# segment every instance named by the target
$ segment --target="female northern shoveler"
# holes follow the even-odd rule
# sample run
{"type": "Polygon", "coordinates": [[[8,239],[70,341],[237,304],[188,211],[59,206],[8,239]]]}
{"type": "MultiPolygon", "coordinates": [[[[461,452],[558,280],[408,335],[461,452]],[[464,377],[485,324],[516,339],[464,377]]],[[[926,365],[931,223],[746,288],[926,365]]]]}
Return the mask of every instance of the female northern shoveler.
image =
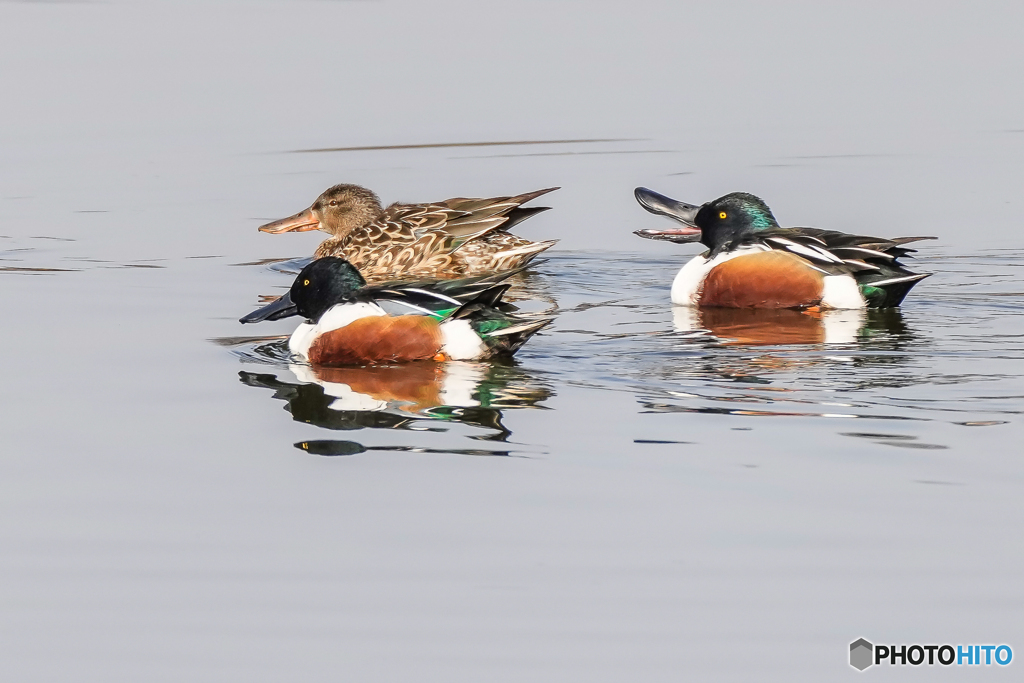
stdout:
{"type": "Polygon", "coordinates": [[[327,256],[310,263],[299,273],[289,292],[276,301],[240,319],[242,323],[274,320],[296,315],[306,318],[289,338],[289,349],[297,356],[316,365],[355,365],[423,360],[473,360],[513,354],[528,338],[551,322],[551,318],[530,318],[507,314],[495,308],[510,285],[501,283],[508,275],[472,278],[431,284],[424,283],[393,284],[382,287],[369,287],[354,266],[342,258],[327,256]]]}
{"type": "Polygon", "coordinates": [[[479,199],[455,198],[428,204],[393,204],[384,209],[375,193],[358,185],[340,184],[328,189],[307,209],[293,216],[263,225],[258,230],[273,233],[318,229],[333,235],[319,245],[313,257],[338,256],[350,261],[369,281],[378,282],[405,277],[459,278],[520,268],[557,241],[533,242],[509,233],[510,228],[549,207],[522,208],[521,204],[557,189],[550,188],[516,196],[479,199]]]}
{"type": "Polygon", "coordinates": [[[635,189],[636,200],[649,212],[670,217],[683,225],[669,230],[639,230],[634,233],[642,237],[682,243],[698,241],[710,249],[692,259],[680,271],[672,284],[671,299],[674,304],[738,308],[828,308],[843,309],[898,307],[913,285],[931,274],[913,273],[897,260],[914,251],[901,245],[934,237],[875,238],[812,228],[781,228],[767,205],[755,195],[733,192],[701,206],[682,203],[642,187],[635,189]]]}

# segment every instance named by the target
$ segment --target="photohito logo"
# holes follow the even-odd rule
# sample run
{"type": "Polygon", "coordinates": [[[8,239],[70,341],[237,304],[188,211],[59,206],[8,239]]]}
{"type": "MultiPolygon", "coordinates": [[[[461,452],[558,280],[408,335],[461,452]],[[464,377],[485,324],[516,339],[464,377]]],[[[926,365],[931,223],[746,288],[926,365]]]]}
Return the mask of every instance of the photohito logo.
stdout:
{"type": "Polygon", "coordinates": [[[861,672],[873,665],[887,664],[891,666],[896,665],[958,665],[989,666],[994,665],[1005,666],[1011,663],[1013,656],[1012,648],[1007,645],[911,645],[874,645],[862,637],[850,644],[849,664],[861,672]]]}

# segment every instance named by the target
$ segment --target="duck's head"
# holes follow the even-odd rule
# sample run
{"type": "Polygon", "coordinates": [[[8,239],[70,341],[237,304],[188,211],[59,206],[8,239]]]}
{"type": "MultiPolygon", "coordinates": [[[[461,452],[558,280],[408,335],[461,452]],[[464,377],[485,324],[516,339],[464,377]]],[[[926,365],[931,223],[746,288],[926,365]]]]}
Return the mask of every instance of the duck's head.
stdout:
{"type": "Polygon", "coordinates": [[[287,293],[277,300],[241,318],[240,323],[249,323],[267,320],[275,320],[297,315],[301,316],[314,323],[318,321],[324,313],[336,304],[352,301],[357,293],[366,283],[356,268],[342,258],[329,256],[313,261],[301,270],[287,293]]]}
{"type": "Polygon", "coordinates": [[[636,188],[635,193],[636,200],[649,212],[670,217],[680,223],[682,227],[663,230],[646,229],[634,232],[641,237],[682,243],[689,242],[699,242],[713,250],[763,230],[780,227],[770,209],[763,200],[749,193],[735,192],[698,206],[680,202],[645,188],[636,188]]]}
{"type": "Polygon", "coordinates": [[[358,185],[348,184],[340,184],[330,188],[320,195],[312,206],[290,217],[271,222],[259,227],[260,232],[277,233],[318,229],[331,234],[337,238],[344,238],[353,230],[364,226],[381,216],[383,210],[379,199],[375,193],[358,185]]]}

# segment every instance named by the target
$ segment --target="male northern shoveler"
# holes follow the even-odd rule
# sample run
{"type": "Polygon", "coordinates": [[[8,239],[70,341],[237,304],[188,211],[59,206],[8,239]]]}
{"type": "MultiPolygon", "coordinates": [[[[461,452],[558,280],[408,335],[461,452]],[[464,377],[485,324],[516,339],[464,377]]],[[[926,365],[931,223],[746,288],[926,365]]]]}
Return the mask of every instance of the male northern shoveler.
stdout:
{"type": "Polygon", "coordinates": [[[328,189],[307,209],[293,216],[263,225],[258,230],[273,233],[319,229],[333,235],[319,245],[313,257],[337,256],[345,258],[372,283],[408,277],[460,278],[520,268],[557,241],[533,242],[509,233],[509,228],[550,207],[521,208],[523,203],[557,189],[550,188],[511,197],[478,198],[454,198],[427,204],[393,204],[383,209],[377,194],[358,185],[340,184],[328,189]]]}
{"type": "Polygon", "coordinates": [[[310,263],[299,273],[289,292],[276,301],[240,319],[242,323],[274,320],[296,315],[306,318],[289,338],[289,349],[295,355],[316,365],[356,365],[424,360],[473,360],[513,354],[536,332],[552,322],[552,318],[531,318],[507,314],[495,308],[510,285],[502,282],[508,275],[473,278],[435,283],[393,284],[371,288],[352,264],[338,257],[327,256],[310,263]]]}
{"type": "Polygon", "coordinates": [[[828,308],[843,309],[898,307],[911,288],[930,273],[912,273],[897,260],[914,251],[901,245],[934,237],[875,238],[812,228],[781,228],[766,203],[752,194],[735,192],[699,206],[677,201],[642,187],[635,189],[636,200],[649,212],[670,217],[683,225],[669,230],[639,230],[634,233],[642,237],[682,243],[698,241],[710,249],[687,263],[676,276],[671,289],[671,301],[678,305],[741,308],[828,308]]]}

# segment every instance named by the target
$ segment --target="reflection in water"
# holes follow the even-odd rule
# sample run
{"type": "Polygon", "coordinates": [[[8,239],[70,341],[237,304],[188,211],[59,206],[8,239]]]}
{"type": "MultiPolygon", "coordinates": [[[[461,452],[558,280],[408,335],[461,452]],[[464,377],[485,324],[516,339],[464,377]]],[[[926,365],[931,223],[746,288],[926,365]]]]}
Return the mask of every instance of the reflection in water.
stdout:
{"type": "MultiPolygon", "coordinates": [[[[914,352],[927,348],[930,341],[914,332],[899,309],[804,311],[794,310],[699,308],[672,306],[671,310],[673,334],[657,337],[676,351],[661,354],[637,393],[642,412],[726,415],[749,417],[818,417],[843,420],[861,418],[916,422],[929,420],[919,415],[911,415],[886,401],[866,400],[858,392],[915,385],[927,381],[915,364],[914,352]]],[[[906,448],[943,447],[914,443],[906,448]]],[[[885,444],[904,446],[901,439],[885,444]]]]}
{"type": "MultiPolygon", "coordinates": [[[[293,364],[288,367],[298,382],[282,381],[277,374],[240,372],[241,381],[247,385],[275,390],[274,398],[285,400],[294,420],[333,430],[351,430],[374,428],[427,431],[446,431],[442,428],[422,425],[423,421],[456,422],[487,430],[488,434],[471,438],[505,442],[511,433],[502,423],[502,410],[537,407],[553,394],[549,386],[512,365],[454,362],[414,362],[400,365],[332,368],[293,364]]],[[[323,454],[350,454],[351,442],[332,442],[310,441],[304,449],[323,454]]],[[[401,450],[405,448],[393,447],[384,450],[401,450]]]]}
{"type": "Polygon", "coordinates": [[[864,334],[869,322],[868,312],[864,310],[841,310],[807,311],[788,309],[760,309],[698,308],[682,306],[672,306],[673,326],[676,331],[685,333],[706,330],[726,343],[748,345],[835,344],[853,344],[864,334]]]}
{"type": "Polygon", "coordinates": [[[862,348],[876,348],[894,351],[903,350],[912,344],[920,348],[927,341],[905,322],[901,308],[887,308],[885,309],[867,309],[866,314],[865,324],[858,332],[858,341],[862,348]]]}
{"type": "Polygon", "coordinates": [[[608,138],[606,139],[574,139],[540,140],[500,141],[466,142],[427,143],[419,143],[399,145],[386,145],[324,148],[294,150],[290,153],[311,153],[396,150],[421,149],[450,148],[508,146],[525,146],[563,144],[579,144],[635,141],[631,138],[608,138]]]}
{"type": "MultiPolygon", "coordinates": [[[[882,420],[897,420],[918,421],[923,418],[869,413],[862,414],[843,412],[764,410],[737,408],[727,408],[703,405],[695,406],[661,402],[645,401],[640,403],[646,413],[693,413],[719,415],[728,415],[752,417],[814,417],[837,418],[866,418],[882,420]]],[[[760,403],[775,402],[756,395],[722,397],[709,395],[707,396],[690,396],[686,398],[718,401],[760,403]]],[[[793,402],[800,403],[804,401],[789,399],[793,402]]]]}
{"type": "Polygon", "coordinates": [[[920,442],[916,436],[901,434],[878,433],[862,432],[842,432],[841,435],[846,436],[871,440],[872,442],[880,444],[904,448],[930,450],[939,450],[948,448],[948,446],[937,444],[920,442]]]}
{"type": "MultiPolygon", "coordinates": [[[[692,349],[697,355],[680,357],[677,362],[664,362],[655,372],[662,377],[700,377],[767,386],[786,373],[816,368],[825,370],[822,380],[830,387],[896,386],[900,385],[899,375],[864,371],[870,366],[898,366],[906,363],[908,346],[924,344],[905,322],[899,309],[809,311],[760,309],[693,308],[672,306],[673,329],[687,336],[672,342],[679,348],[692,349]],[[766,351],[765,346],[785,347],[766,351]]],[[[774,391],[789,391],[780,387],[774,391]]]]}
{"type": "Polygon", "coordinates": [[[380,451],[441,454],[500,456],[510,456],[512,451],[504,450],[462,449],[439,449],[410,446],[374,446],[368,447],[354,441],[336,440],[311,440],[294,444],[296,448],[300,449],[314,455],[331,456],[339,456],[359,454],[369,451],[380,451]]]}

